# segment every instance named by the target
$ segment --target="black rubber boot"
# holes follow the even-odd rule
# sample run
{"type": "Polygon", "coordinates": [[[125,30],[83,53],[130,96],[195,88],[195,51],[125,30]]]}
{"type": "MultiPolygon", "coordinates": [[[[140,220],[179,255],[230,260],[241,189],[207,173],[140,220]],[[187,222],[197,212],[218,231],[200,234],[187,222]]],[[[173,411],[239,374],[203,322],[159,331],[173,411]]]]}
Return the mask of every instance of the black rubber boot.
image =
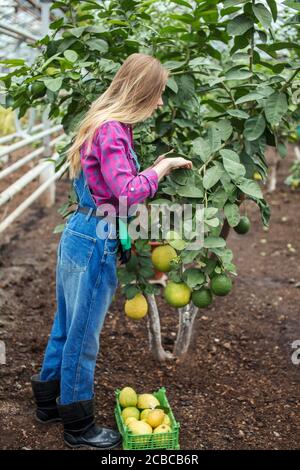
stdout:
{"type": "Polygon", "coordinates": [[[60,394],[60,380],[41,381],[38,374],[31,376],[31,384],[34,397],[37,407],[35,416],[37,420],[42,423],[50,423],[54,422],[61,421],[58,411],[56,401],[57,398],[60,394]]]}
{"type": "Polygon", "coordinates": [[[57,400],[57,404],[58,410],[63,422],[64,428],[64,440],[67,445],[73,448],[80,447],[90,447],[100,449],[110,449],[116,447],[121,441],[121,435],[116,430],[100,427],[95,424],[94,417],[94,399],[89,400],[80,401],[65,405],[59,404],[59,400],[57,400]]]}

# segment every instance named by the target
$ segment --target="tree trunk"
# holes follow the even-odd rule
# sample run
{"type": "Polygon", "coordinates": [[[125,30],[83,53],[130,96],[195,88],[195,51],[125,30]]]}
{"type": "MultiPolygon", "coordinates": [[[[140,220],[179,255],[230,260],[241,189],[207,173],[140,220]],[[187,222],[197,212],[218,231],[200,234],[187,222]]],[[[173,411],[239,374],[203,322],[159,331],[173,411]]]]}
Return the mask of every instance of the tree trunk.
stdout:
{"type": "Polygon", "coordinates": [[[191,302],[184,307],[178,309],[179,313],[179,323],[178,332],[175,344],[173,353],[175,357],[180,357],[184,356],[187,352],[189,348],[192,336],[194,322],[199,309],[191,302]]]}
{"type": "Polygon", "coordinates": [[[149,308],[148,321],[148,328],[149,338],[150,350],[152,354],[155,359],[161,362],[168,360],[173,359],[173,355],[169,352],[164,350],[161,341],[161,332],[160,319],[155,297],[153,294],[146,294],[147,299],[149,308]]]}

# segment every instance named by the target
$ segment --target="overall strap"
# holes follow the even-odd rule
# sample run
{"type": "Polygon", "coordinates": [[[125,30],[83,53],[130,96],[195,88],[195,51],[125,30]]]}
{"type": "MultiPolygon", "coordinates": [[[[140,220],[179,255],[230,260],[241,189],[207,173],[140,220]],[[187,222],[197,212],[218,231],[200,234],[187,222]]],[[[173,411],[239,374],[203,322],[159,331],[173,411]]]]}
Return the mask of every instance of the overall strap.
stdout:
{"type": "Polygon", "coordinates": [[[138,158],[135,152],[131,146],[130,147],[130,151],[132,155],[134,158],[137,170],[139,173],[140,168],[140,164],[138,160],[138,158]]]}

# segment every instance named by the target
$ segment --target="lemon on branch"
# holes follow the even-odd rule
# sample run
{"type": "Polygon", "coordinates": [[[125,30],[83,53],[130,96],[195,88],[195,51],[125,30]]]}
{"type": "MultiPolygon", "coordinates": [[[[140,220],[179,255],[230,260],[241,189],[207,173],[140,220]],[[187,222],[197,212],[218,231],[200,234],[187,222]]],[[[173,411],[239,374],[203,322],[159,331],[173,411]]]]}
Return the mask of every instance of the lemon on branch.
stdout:
{"type": "Polygon", "coordinates": [[[167,272],[171,270],[171,263],[170,265],[171,260],[177,257],[177,254],[174,248],[169,245],[162,245],[157,247],[152,251],[151,258],[153,266],[159,271],[163,272],[167,272]]]}
{"type": "Polygon", "coordinates": [[[164,297],[166,301],[170,306],[178,308],[186,305],[189,303],[192,291],[188,285],[182,282],[178,283],[173,281],[169,281],[166,286],[164,290],[164,297]]]}
{"type": "Polygon", "coordinates": [[[253,176],[254,180],[258,181],[262,180],[262,178],[261,174],[257,171],[256,170],[253,174],[253,176]]]}
{"type": "Polygon", "coordinates": [[[232,282],[230,278],[225,274],[217,274],[212,278],[211,283],[211,289],[214,294],[219,296],[223,296],[227,295],[230,291],[232,287],[232,282]]]}
{"type": "Polygon", "coordinates": [[[144,317],[148,312],[148,304],[146,299],[143,294],[139,293],[138,293],[131,299],[127,299],[125,303],[125,314],[129,317],[135,320],[138,320],[144,317]]]}
{"type": "Polygon", "coordinates": [[[192,296],[192,301],[194,305],[200,308],[205,308],[209,306],[212,302],[212,294],[210,290],[210,289],[203,287],[198,290],[193,291],[192,296]]]}
{"type": "Polygon", "coordinates": [[[246,216],[242,216],[244,217],[241,217],[239,222],[234,228],[235,232],[239,234],[245,234],[250,230],[251,224],[249,218],[246,216]]]}

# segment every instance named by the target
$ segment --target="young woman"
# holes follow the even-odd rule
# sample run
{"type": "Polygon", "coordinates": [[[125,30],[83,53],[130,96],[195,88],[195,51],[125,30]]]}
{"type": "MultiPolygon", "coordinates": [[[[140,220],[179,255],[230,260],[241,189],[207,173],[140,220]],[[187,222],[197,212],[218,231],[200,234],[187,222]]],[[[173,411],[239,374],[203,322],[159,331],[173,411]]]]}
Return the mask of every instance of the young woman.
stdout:
{"type": "Polygon", "coordinates": [[[139,163],[133,149],[133,125],[150,117],[157,107],[163,106],[162,96],[168,77],[168,72],[155,57],[135,52],[126,59],[116,74],[109,87],[91,106],[80,126],[69,152],[70,174],[78,200],[78,208],[68,220],[60,240],[57,252],[56,285],[57,310],[40,373],[33,376],[31,381],[34,397],[37,405],[36,418],[43,423],[62,421],[64,426],[64,440],[71,447],[85,446],[104,449],[119,445],[120,437],[118,431],[97,426],[94,419],[94,372],[99,346],[99,337],[106,314],[117,286],[116,264],[119,241],[114,235],[114,224],[97,214],[97,207],[110,203],[118,214],[120,198],[126,199],[128,207],[155,195],[160,180],[172,170],[182,167],[192,168],[191,162],[183,158],[167,158],[162,155],[155,160],[151,167],[139,172],[139,163]]]}

